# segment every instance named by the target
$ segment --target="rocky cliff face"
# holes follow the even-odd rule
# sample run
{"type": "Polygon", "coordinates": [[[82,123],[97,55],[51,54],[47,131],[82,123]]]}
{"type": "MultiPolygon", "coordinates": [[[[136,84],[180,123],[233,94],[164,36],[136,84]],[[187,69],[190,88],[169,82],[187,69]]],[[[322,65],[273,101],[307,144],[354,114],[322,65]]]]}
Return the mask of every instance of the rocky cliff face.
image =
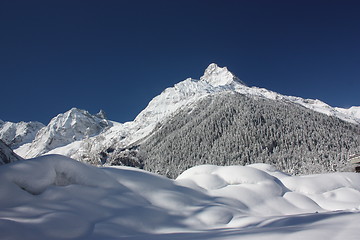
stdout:
{"type": "Polygon", "coordinates": [[[2,141],[0,139],[0,165],[9,163],[21,160],[23,159],[20,157],[12,151],[12,149],[2,141]]]}

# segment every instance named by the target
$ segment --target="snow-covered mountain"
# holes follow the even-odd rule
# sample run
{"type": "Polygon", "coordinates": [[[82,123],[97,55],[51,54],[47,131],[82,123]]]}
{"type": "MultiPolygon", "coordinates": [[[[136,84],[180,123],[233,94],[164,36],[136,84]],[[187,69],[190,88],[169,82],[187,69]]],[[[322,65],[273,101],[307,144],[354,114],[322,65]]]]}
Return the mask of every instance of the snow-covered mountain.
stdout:
{"type": "Polygon", "coordinates": [[[0,121],[0,139],[8,145],[13,149],[15,149],[27,143],[31,143],[34,140],[37,133],[41,128],[45,127],[45,125],[39,122],[20,122],[16,123],[10,122],[5,122],[1,120],[0,121]]]}
{"type": "Polygon", "coordinates": [[[25,158],[35,157],[47,153],[57,153],[72,157],[76,159],[95,163],[106,162],[110,153],[116,152],[117,157],[148,138],[163,124],[182,109],[191,107],[206,97],[230,93],[239,93],[253,98],[273,100],[279,102],[289,102],[327,115],[336,117],[353,124],[360,124],[360,107],[353,107],[349,109],[334,108],[319,100],[305,99],[299,97],[287,96],[262,88],[246,86],[243,82],[225,67],[220,67],[213,63],[208,66],[200,80],[189,78],[166,89],[160,94],[152,99],[144,110],[131,122],[121,123],[110,121],[98,116],[92,115],[83,110],[73,109],[52,119],[50,123],[39,131],[32,143],[24,144],[13,151],[25,158]]]}
{"type": "Polygon", "coordinates": [[[39,130],[34,140],[30,143],[23,145],[16,150],[17,153],[25,158],[28,158],[41,155],[46,153],[53,149],[59,148],[71,143],[78,141],[97,135],[108,127],[112,125],[111,122],[103,118],[104,114],[101,112],[96,115],[91,115],[88,111],[73,108],[63,114],[60,114],[53,118],[47,126],[39,130]]]}
{"type": "Polygon", "coordinates": [[[225,92],[236,92],[250,96],[255,96],[275,100],[293,102],[315,111],[323,113],[328,115],[337,117],[345,121],[357,124],[360,124],[360,107],[353,107],[349,109],[335,108],[319,100],[305,99],[299,97],[287,96],[263,88],[253,87],[249,87],[225,67],[220,67],[214,63],[213,63],[208,66],[200,80],[189,78],[177,84],[173,87],[168,88],[152,100],[144,110],[136,117],[135,121],[142,122],[157,122],[164,119],[182,107],[197,101],[205,96],[225,92]]]}

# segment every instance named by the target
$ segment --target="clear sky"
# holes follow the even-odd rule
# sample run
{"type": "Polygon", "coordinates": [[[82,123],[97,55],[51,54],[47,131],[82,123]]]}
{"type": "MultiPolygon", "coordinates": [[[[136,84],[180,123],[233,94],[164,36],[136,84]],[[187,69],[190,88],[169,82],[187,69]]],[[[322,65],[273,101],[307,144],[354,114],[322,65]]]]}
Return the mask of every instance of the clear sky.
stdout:
{"type": "Polygon", "coordinates": [[[188,77],[199,78],[210,63],[214,62],[221,66],[225,66],[250,86],[263,87],[287,95],[319,99],[333,106],[348,107],[360,104],[360,1],[354,0],[325,1],[310,0],[275,1],[243,0],[150,0],[120,0],[116,1],[66,0],[39,1],[35,0],[0,0],[0,68],[1,92],[0,119],[9,121],[36,120],[47,124],[51,118],[74,107],[85,109],[94,114],[102,108],[108,115],[109,119],[121,122],[132,120],[147,104],[151,99],[163,90],[188,77]]]}

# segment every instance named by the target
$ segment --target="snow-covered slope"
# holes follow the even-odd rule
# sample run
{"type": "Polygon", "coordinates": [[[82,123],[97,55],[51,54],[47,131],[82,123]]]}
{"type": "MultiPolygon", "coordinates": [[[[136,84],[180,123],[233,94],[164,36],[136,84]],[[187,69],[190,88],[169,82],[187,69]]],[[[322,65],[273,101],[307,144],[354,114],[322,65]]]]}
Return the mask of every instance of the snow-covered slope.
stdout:
{"type": "Polygon", "coordinates": [[[270,165],[260,164],[245,166],[232,166],[222,167],[211,165],[197,166],[186,171],[174,181],[155,174],[128,167],[106,168],[97,168],[57,155],[49,155],[33,159],[0,166],[0,229],[2,239],[141,239],[147,240],[170,239],[292,239],[357,239],[360,216],[360,175],[355,173],[339,173],[293,177],[278,171],[270,165]]]}
{"type": "Polygon", "coordinates": [[[335,108],[335,110],[344,114],[348,117],[346,118],[355,119],[355,121],[359,122],[360,116],[360,106],[354,106],[347,109],[341,108],[335,108]]]}
{"type": "Polygon", "coordinates": [[[90,155],[97,154],[101,151],[111,148],[119,149],[128,147],[144,139],[150,135],[155,131],[158,124],[168,120],[173,115],[182,108],[190,106],[206,96],[220,94],[226,92],[236,92],[254,97],[266,98],[281,101],[292,102],[321,113],[337,117],[343,120],[356,124],[360,124],[360,107],[354,107],[349,110],[332,107],[318,100],[304,99],[298,97],[286,96],[261,88],[247,86],[238,78],[225,67],[223,68],[212,63],[205,71],[203,76],[198,80],[189,78],[179,83],[172,87],[165,89],[162,93],[151,100],[148,105],[133,121],[122,124],[108,121],[85,114],[80,114],[81,110],[72,110],[53,119],[46,128],[42,129],[31,144],[26,144],[15,150],[16,153],[26,158],[37,156],[46,153],[56,153],[66,155],[81,160],[90,155]],[[69,113],[74,111],[80,113],[73,115],[79,117],[67,117],[69,113]]]}
{"type": "Polygon", "coordinates": [[[63,114],[60,114],[53,118],[48,125],[40,130],[37,134],[35,138],[31,143],[23,145],[20,148],[16,149],[16,153],[26,158],[38,156],[56,148],[61,147],[73,142],[80,141],[86,138],[97,135],[106,128],[111,125],[111,122],[96,115],[91,115],[89,112],[75,108],[72,109],[63,114]]]}
{"type": "Polygon", "coordinates": [[[13,162],[20,160],[22,160],[22,158],[20,157],[12,151],[12,149],[1,140],[0,141],[0,165],[1,165],[13,162]]]}
{"type": "Polygon", "coordinates": [[[44,127],[43,123],[37,122],[20,122],[16,123],[10,122],[5,122],[1,120],[0,121],[0,139],[8,145],[13,149],[15,149],[19,147],[24,144],[32,142],[34,140],[37,133],[40,129],[44,127]]]}

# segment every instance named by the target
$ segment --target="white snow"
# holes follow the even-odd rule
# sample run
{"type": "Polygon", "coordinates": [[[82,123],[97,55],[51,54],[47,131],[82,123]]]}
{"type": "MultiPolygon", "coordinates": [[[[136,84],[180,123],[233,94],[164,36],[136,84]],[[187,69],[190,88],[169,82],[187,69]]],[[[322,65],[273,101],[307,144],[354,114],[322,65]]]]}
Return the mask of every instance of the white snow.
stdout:
{"type": "Polygon", "coordinates": [[[198,166],[187,170],[174,181],[155,174],[129,167],[99,168],[84,164],[60,155],[46,155],[41,157],[0,166],[0,230],[2,239],[140,239],[148,240],[155,239],[300,239],[358,239],[358,222],[360,218],[360,174],[352,173],[338,173],[293,177],[278,171],[274,167],[264,164],[255,164],[247,166],[229,166],[223,167],[210,165],[198,166]]]}
{"type": "Polygon", "coordinates": [[[348,116],[350,117],[348,118],[352,118],[360,120],[360,106],[354,106],[347,109],[341,108],[335,108],[335,110],[344,114],[348,116]]]}

